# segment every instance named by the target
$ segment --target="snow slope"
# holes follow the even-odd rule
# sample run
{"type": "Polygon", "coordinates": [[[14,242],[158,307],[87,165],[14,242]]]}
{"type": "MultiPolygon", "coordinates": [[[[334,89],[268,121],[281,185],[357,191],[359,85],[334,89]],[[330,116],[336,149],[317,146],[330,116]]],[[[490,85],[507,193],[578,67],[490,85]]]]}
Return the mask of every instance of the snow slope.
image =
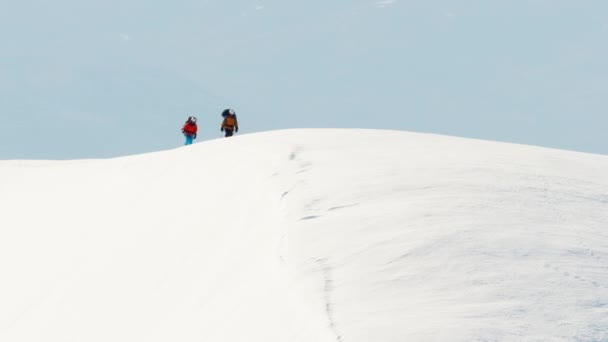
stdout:
{"type": "Polygon", "coordinates": [[[0,341],[168,341],[319,342],[446,341],[608,341],[608,157],[604,156],[458,138],[393,131],[353,130],[286,130],[211,141],[169,151],[105,160],[45,161],[0,161],[0,341]]]}

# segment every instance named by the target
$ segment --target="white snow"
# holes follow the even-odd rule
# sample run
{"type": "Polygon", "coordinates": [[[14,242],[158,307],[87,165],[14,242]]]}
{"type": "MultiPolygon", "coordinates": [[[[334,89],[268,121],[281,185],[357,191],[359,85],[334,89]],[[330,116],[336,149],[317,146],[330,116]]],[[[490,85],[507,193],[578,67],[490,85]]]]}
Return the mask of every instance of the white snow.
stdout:
{"type": "Polygon", "coordinates": [[[105,160],[45,161],[0,161],[0,341],[20,342],[109,341],[377,342],[440,341],[608,341],[608,157],[526,146],[393,131],[355,130],[285,130],[210,141],[169,151],[105,160]]]}

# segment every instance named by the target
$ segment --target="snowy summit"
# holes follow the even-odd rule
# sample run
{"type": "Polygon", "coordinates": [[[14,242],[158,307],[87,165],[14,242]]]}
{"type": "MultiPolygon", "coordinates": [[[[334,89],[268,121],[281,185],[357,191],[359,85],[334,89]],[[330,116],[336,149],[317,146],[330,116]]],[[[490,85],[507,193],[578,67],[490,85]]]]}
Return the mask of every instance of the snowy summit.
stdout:
{"type": "Polygon", "coordinates": [[[105,160],[42,161],[0,161],[0,341],[21,342],[107,341],[306,342],[499,341],[608,341],[608,157],[519,145],[395,131],[329,130],[277,131],[219,139],[167,151],[105,160]]]}

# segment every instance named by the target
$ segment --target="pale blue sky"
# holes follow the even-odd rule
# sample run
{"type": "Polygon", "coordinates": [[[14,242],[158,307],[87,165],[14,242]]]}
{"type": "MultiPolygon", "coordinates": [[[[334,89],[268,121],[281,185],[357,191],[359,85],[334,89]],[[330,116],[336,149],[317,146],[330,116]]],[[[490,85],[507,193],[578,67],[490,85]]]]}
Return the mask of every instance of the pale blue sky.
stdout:
{"type": "Polygon", "coordinates": [[[140,0],[87,0],[20,1],[0,0],[0,159],[54,159],[111,157],[178,147],[183,143],[179,130],[189,113],[198,116],[201,130],[199,141],[219,137],[220,111],[230,106],[237,110],[242,134],[284,128],[323,127],[348,127],[394,129],[445,134],[608,154],[608,143],[606,139],[608,99],[608,1],[517,0],[411,1],[399,0],[310,0],[306,1],[226,0],[152,2],[140,0]]]}

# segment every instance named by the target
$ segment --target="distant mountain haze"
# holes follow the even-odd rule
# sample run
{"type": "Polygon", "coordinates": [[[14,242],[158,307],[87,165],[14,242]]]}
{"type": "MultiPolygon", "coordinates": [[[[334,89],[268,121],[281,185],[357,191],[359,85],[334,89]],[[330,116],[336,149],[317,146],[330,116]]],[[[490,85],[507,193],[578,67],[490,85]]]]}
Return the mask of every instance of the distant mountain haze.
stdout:
{"type": "Polygon", "coordinates": [[[516,0],[503,3],[479,0],[456,3],[452,1],[356,0],[289,2],[274,0],[181,0],[168,3],[154,3],[138,0],[52,1],[27,0],[3,4],[0,19],[0,159],[61,159],[114,157],[178,147],[182,139],[179,128],[188,115],[196,115],[202,121],[198,142],[219,137],[220,111],[234,107],[242,123],[240,134],[288,128],[364,128],[405,130],[520,143],[603,154],[608,153],[604,130],[608,125],[605,79],[608,75],[606,37],[608,30],[604,14],[608,9],[608,2],[595,0],[585,2],[516,0]]]}

